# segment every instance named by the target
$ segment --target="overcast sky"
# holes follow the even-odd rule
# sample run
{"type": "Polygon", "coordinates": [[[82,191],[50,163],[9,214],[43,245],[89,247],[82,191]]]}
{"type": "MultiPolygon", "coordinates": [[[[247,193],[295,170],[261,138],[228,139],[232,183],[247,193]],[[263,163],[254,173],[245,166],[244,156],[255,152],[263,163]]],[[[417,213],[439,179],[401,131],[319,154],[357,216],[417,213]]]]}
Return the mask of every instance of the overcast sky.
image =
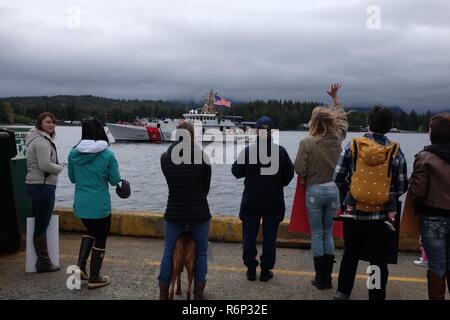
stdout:
{"type": "Polygon", "coordinates": [[[200,99],[209,88],[215,88],[224,97],[233,100],[246,100],[274,98],[323,101],[329,102],[324,89],[332,82],[343,82],[342,98],[346,104],[373,104],[398,105],[407,110],[415,107],[417,111],[450,109],[450,0],[432,0],[361,1],[353,0],[327,1],[271,0],[232,0],[222,1],[208,0],[96,1],[0,0],[0,97],[33,95],[86,94],[116,98],[159,99],[200,99]]]}

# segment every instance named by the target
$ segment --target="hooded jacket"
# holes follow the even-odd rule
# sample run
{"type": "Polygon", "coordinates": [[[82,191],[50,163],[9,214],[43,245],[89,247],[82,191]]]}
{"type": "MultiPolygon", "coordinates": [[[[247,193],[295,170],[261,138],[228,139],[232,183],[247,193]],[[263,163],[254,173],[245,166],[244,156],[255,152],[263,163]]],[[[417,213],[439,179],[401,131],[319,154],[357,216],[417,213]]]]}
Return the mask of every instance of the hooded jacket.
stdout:
{"type": "Polygon", "coordinates": [[[26,149],[27,167],[26,184],[41,184],[56,185],[58,180],[58,175],[64,168],[58,164],[58,160],[56,147],[51,137],[47,133],[36,128],[31,128],[26,139],[26,149]]]}
{"type": "Polygon", "coordinates": [[[79,144],[71,150],[68,159],[68,173],[70,181],[75,184],[75,192],[73,208],[76,217],[86,219],[98,219],[103,218],[111,214],[111,199],[109,191],[108,183],[115,187],[121,179],[117,161],[113,152],[108,148],[108,144],[102,140],[81,140],[79,144]]]}
{"type": "Polygon", "coordinates": [[[419,213],[427,215],[450,215],[450,145],[431,145],[424,147],[426,148],[415,156],[414,169],[410,179],[410,189],[413,194],[418,200],[419,208],[419,213]]]}

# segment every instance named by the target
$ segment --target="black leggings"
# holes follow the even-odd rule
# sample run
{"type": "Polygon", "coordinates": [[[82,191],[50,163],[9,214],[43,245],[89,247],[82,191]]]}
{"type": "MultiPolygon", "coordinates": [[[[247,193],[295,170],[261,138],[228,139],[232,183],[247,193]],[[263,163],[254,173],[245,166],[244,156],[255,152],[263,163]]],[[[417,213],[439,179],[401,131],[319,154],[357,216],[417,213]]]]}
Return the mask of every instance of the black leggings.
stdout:
{"type": "Polygon", "coordinates": [[[107,217],[99,219],[81,219],[82,223],[83,223],[87,230],[88,235],[95,238],[95,242],[94,247],[101,249],[106,249],[106,242],[107,236],[111,226],[111,215],[108,215],[107,217]]]}

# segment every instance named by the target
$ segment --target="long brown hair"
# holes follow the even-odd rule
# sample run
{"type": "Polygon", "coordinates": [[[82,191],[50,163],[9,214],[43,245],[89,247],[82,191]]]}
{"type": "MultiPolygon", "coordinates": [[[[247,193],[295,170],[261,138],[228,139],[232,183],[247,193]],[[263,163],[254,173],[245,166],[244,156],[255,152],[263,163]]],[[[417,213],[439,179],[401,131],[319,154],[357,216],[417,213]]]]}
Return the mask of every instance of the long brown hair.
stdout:
{"type": "MultiPolygon", "coordinates": [[[[56,124],[56,118],[54,114],[49,112],[42,112],[38,117],[36,121],[35,127],[39,130],[43,131],[42,127],[42,123],[43,121],[46,117],[50,117],[53,123],[56,124]]],[[[51,135],[52,139],[55,135],[55,131],[53,131],[51,135]]]]}

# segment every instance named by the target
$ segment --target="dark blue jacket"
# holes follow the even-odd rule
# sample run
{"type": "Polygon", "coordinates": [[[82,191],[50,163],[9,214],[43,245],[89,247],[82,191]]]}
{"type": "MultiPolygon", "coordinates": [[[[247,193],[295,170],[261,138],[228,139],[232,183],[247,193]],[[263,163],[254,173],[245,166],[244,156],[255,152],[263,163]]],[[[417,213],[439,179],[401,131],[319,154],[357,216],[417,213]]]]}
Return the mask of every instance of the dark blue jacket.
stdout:
{"type": "Polygon", "coordinates": [[[268,214],[280,217],[280,221],[284,218],[285,210],[285,206],[283,188],[289,184],[294,175],[294,167],[285,148],[276,144],[265,141],[258,138],[257,142],[245,148],[232,166],[232,173],[237,179],[245,177],[244,188],[239,215],[241,219],[248,215],[264,215],[268,214]],[[276,148],[278,149],[278,168],[274,174],[261,174],[264,169],[268,169],[274,163],[263,164],[258,154],[260,146],[260,140],[267,144],[267,148],[269,157],[276,148]],[[250,163],[250,154],[255,155],[253,163],[250,163]]]}

